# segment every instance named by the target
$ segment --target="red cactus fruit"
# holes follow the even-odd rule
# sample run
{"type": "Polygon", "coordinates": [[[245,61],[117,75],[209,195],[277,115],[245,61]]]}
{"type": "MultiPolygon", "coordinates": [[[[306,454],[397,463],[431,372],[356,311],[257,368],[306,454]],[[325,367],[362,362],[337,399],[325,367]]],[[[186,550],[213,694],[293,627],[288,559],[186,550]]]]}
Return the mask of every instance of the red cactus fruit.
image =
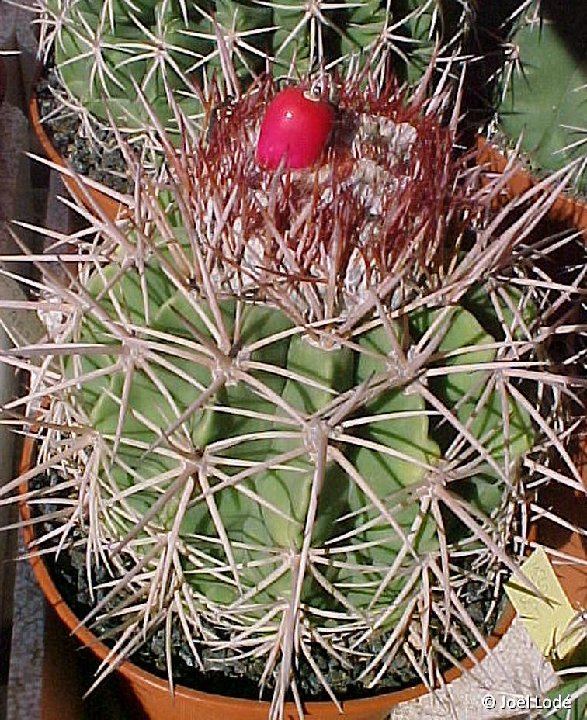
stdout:
{"type": "Polygon", "coordinates": [[[274,171],[285,158],[285,167],[289,169],[302,169],[311,167],[319,160],[326,147],[334,126],[335,118],[335,108],[327,101],[312,97],[308,92],[299,87],[288,87],[277,94],[268,105],[261,127],[256,152],[256,159],[259,165],[274,171]]]}

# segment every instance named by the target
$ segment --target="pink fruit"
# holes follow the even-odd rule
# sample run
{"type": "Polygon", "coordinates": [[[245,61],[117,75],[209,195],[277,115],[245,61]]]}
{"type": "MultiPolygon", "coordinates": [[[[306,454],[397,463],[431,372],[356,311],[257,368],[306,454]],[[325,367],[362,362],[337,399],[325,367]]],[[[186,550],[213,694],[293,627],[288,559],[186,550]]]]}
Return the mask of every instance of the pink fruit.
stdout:
{"type": "Polygon", "coordinates": [[[288,87],[278,93],[268,105],[261,127],[256,152],[256,159],[259,165],[267,169],[276,169],[284,158],[285,167],[291,169],[301,169],[310,167],[318,161],[326,147],[334,126],[335,116],[334,107],[327,101],[312,97],[308,92],[298,87],[288,87]]]}

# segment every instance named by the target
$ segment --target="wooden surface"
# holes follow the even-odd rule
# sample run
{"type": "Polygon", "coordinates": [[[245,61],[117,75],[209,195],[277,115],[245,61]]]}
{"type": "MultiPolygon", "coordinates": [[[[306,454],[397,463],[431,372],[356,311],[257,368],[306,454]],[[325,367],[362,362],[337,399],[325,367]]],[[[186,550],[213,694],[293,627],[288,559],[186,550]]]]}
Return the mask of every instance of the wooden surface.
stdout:
{"type": "MultiPolygon", "coordinates": [[[[20,253],[11,234],[16,232],[21,240],[34,251],[43,242],[36,232],[13,225],[15,219],[34,225],[48,225],[55,228],[62,227],[68,213],[56,197],[64,193],[59,179],[44,166],[27,156],[28,152],[39,153],[40,149],[29,132],[27,107],[36,61],[36,31],[31,10],[34,0],[20,0],[16,3],[0,0],[0,49],[6,69],[7,88],[5,101],[0,108],[0,257],[20,253]]],[[[16,531],[0,532],[0,720],[40,720],[41,678],[45,643],[43,631],[44,623],[43,603],[27,564],[14,562],[14,556],[23,550],[18,547],[16,531]]],[[[15,434],[4,424],[0,424],[0,485],[13,475],[12,444],[15,434]]],[[[0,311],[0,329],[6,323],[25,336],[37,318],[31,311],[0,311]]],[[[0,275],[0,300],[22,300],[22,293],[18,285],[5,275],[0,275]]],[[[0,362],[0,405],[14,396],[15,388],[9,381],[5,365],[0,362]]],[[[0,526],[10,525],[15,519],[16,510],[0,506],[0,526]]],[[[11,272],[23,272],[23,265],[2,260],[0,264],[11,272]]],[[[10,345],[0,331],[0,350],[10,345]]],[[[67,712],[58,720],[70,720],[67,712]]]]}
{"type": "MultiPolygon", "coordinates": [[[[0,52],[3,56],[6,84],[5,102],[0,106],[0,255],[15,252],[16,248],[11,236],[9,221],[15,218],[33,219],[34,193],[29,167],[29,162],[24,153],[29,149],[27,118],[22,110],[26,93],[26,68],[32,56],[30,51],[34,43],[29,15],[23,7],[18,8],[0,0],[0,52]],[[17,49],[18,54],[3,55],[17,49]]],[[[14,559],[17,549],[16,533],[3,531],[0,535],[0,720],[6,716],[8,703],[8,680],[11,652],[13,605],[13,592],[15,580],[15,568],[14,559]]],[[[7,425],[0,425],[0,486],[12,475],[12,452],[13,436],[7,425]]],[[[0,406],[13,395],[14,386],[5,365],[0,362],[0,406]]],[[[0,527],[7,525],[15,520],[15,509],[0,506],[0,527]]],[[[0,349],[6,348],[10,343],[1,329],[4,318],[0,312],[0,349]]],[[[2,284],[0,280],[0,295],[2,295],[2,284]]],[[[22,234],[26,241],[28,233],[22,234]]]]}
{"type": "MultiPolygon", "coordinates": [[[[12,638],[13,592],[15,577],[15,565],[14,560],[17,548],[16,533],[12,532],[0,532],[0,718],[7,705],[7,693],[9,669],[10,648],[12,638]]],[[[0,426],[0,485],[12,475],[13,465],[12,459],[13,437],[7,428],[0,426]]],[[[0,363],[0,406],[12,396],[13,386],[11,379],[4,366],[0,363]]],[[[13,523],[17,517],[16,508],[0,506],[0,528],[13,523]]],[[[4,335],[0,330],[0,347],[8,344],[4,335]]]]}

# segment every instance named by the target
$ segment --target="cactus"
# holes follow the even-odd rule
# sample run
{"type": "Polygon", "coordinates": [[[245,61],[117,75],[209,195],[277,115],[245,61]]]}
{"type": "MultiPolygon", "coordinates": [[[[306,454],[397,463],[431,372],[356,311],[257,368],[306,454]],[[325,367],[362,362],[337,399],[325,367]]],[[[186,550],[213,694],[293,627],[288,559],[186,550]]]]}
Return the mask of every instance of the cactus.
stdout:
{"type": "Polygon", "coordinates": [[[511,144],[519,143],[519,148],[526,156],[532,171],[547,173],[575,165],[575,187],[584,194],[586,187],[587,143],[587,36],[585,29],[582,4],[568,3],[562,13],[550,3],[535,0],[524,4],[523,10],[513,17],[508,60],[503,71],[502,96],[497,105],[497,126],[511,144]]]}
{"type": "Polygon", "coordinates": [[[574,636],[576,640],[575,648],[563,659],[553,663],[557,670],[558,682],[541,700],[542,711],[539,718],[551,718],[555,720],[580,720],[587,716],[587,616],[582,607],[569,624],[566,632],[574,636]]]}
{"type": "Polygon", "coordinates": [[[224,77],[228,67],[222,51],[230,57],[231,76],[227,81],[227,93],[234,93],[236,81],[247,83],[270,66],[276,74],[303,77],[311,70],[330,69],[344,61],[348,65],[369,58],[387,70],[390,57],[396,74],[415,83],[438,45],[444,42],[446,54],[456,53],[470,13],[465,2],[458,0],[440,4],[433,0],[396,1],[390,5],[379,0],[362,3],[324,3],[308,9],[304,3],[289,0],[283,3],[261,2],[185,2],[181,0],[164,0],[136,3],[129,0],[111,0],[97,5],[89,0],[37,0],[43,30],[39,52],[45,61],[51,53],[68,95],[65,102],[106,124],[113,122],[139,134],[150,126],[148,113],[136,99],[136,84],[160,119],[171,131],[174,114],[169,111],[168,94],[172,94],[187,116],[195,119],[203,112],[201,100],[214,73],[224,77]]]}
{"type": "Polygon", "coordinates": [[[554,720],[582,720],[587,715],[587,666],[567,668],[559,673],[560,683],[541,700],[541,707],[540,720],[550,718],[554,720]]]}
{"type": "MultiPolygon", "coordinates": [[[[118,653],[130,655],[151,631],[164,627],[171,664],[171,628],[179,629],[202,671],[256,657],[265,668],[256,680],[274,691],[271,717],[278,718],[288,693],[298,697],[301,669],[307,666],[334,702],[342,691],[318,656],[353,670],[364,687],[377,688],[399,653],[432,685],[440,664],[453,656],[443,638],[448,627],[461,654],[483,638],[466,605],[468,588],[484,588],[495,606],[504,570],[517,573],[518,537],[525,537],[527,486],[558,480],[578,489],[583,486],[566,449],[575,394],[583,384],[568,359],[556,369],[549,354],[550,337],[580,338],[581,326],[566,316],[569,297],[583,288],[579,262],[565,269],[550,257],[566,239],[534,237],[553,197],[533,191],[530,199],[496,209],[493,186],[454,155],[454,123],[444,116],[442,96],[404,95],[392,81],[381,87],[358,76],[339,82],[336,131],[319,163],[308,169],[263,169],[255,161],[258,128],[277,89],[270,77],[259,81],[230,105],[219,106],[206,136],[187,133],[180,153],[163,137],[166,159],[157,177],[141,174],[141,162],[121,137],[131,171],[140,177],[134,214],[116,223],[88,216],[96,238],[78,237],[79,273],[63,282],[47,267],[41,307],[49,306],[47,347],[20,347],[3,359],[30,357],[31,390],[7,409],[34,408],[46,397],[40,420],[41,464],[26,477],[56,469],[60,478],[51,488],[31,489],[28,499],[60,498],[54,528],[39,537],[36,546],[49,552],[70,543],[83,549],[90,584],[98,571],[112,574],[88,620],[102,614],[119,627],[118,653]]],[[[22,481],[19,477],[0,491],[5,498],[22,481]]]]}

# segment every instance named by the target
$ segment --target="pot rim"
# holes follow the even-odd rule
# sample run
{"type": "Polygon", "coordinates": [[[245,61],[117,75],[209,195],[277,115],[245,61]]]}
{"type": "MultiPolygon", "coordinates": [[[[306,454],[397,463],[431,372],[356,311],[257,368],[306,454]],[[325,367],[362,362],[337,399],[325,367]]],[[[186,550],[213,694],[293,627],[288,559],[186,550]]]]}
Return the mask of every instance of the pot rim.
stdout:
{"type": "MultiPolygon", "coordinates": [[[[111,650],[82,624],[59,592],[41,555],[30,553],[28,558],[37,581],[47,602],[73,636],[100,661],[105,661],[111,650]]],[[[409,687],[381,693],[369,697],[346,700],[341,702],[344,710],[369,708],[370,712],[388,712],[396,705],[432,692],[423,682],[409,687]]],[[[241,707],[264,707],[269,712],[270,702],[210,693],[179,685],[174,685],[173,694],[180,698],[197,702],[205,702],[220,709],[232,704],[241,707]]],[[[115,670],[128,681],[169,693],[169,685],[167,680],[143,669],[128,660],[124,660],[116,664],[115,670]]],[[[517,614],[508,599],[494,629],[485,639],[487,649],[492,650],[507,632],[517,614]]],[[[449,684],[477,665],[489,654],[481,645],[472,652],[472,657],[465,657],[459,665],[451,668],[442,674],[443,682],[449,684]]],[[[304,702],[304,708],[308,717],[326,718],[325,710],[331,709],[335,712],[332,717],[341,717],[334,703],[329,700],[304,702]]],[[[28,435],[24,438],[18,473],[23,474],[32,467],[36,442],[34,436],[28,435]]],[[[34,538],[34,525],[27,523],[31,518],[30,508],[22,498],[19,503],[21,516],[25,523],[22,528],[25,544],[27,548],[34,538]]],[[[289,702],[284,705],[285,716],[298,717],[294,703],[289,702]]],[[[26,481],[20,488],[21,495],[27,491],[26,481]]]]}
{"type": "MultiPolygon", "coordinates": [[[[84,186],[92,201],[85,197],[75,179],[61,173],[63,181],[69,191],[73,195],[89,210],[95,213],[95,207],[92,207],[92,202],[99,207],[109,220],[114,221],[119,218],[126,208],[124,203],[89,185],[84,186]]],[[[32,129],[45,155],[51,162],[64,170],[68,170],[68,164],[64,157],[58,152],[45,129],[41,118],[35,81],[28,105],[28,113],[32,129]]]]}
{"type": "MultiPolygon", "coordinates": [[[[548,212],[548,216],[554,221],[572,226],[582,231],[583,238],[587,243],[587,199],[573,196],[563,192],[554,202],[548,212]]],[[[477,165],[484,166],[491,172],[501,175],[510,163],[507,157],[490,139],[480,134],[476,138],[477,152],[477,165]]],[[[536,185],[537,181],[529,171],[525,169],[519,157],[515,157],[513,163],[514,172],[506,184],[509,197],[518,197],[536,185]]]]}

